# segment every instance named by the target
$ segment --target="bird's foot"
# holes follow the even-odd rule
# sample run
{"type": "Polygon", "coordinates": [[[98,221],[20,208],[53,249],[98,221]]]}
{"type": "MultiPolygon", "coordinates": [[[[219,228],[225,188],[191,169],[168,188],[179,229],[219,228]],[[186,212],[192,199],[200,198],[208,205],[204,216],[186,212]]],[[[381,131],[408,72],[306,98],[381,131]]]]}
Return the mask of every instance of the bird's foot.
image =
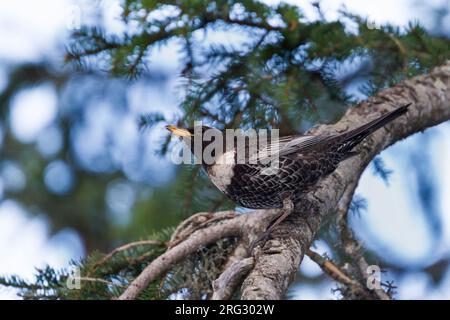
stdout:
{"type": "Polygon", "coordinates": [[[287,198],[283,200],[283,206],[279,214],[269,225],[265,232],[257,239],[251,244],[249,249],[248,251],[249,255],[251,255],[255,248],[259,245],[263,248],[269,236],[276,226],[277,226],[286,219],[293,210],[294,209],[294,205],[291,199],[287,198]]]}
{"type": "Polygon", "coordinates": [[[259,238],[252,242],[248,250],[249,257],[250,256],[251,256],[257,246],[259,246],[262,248],[264,247],[264,243],[265,244],[270,233],[269,230],[266,230],[259,238]]]}

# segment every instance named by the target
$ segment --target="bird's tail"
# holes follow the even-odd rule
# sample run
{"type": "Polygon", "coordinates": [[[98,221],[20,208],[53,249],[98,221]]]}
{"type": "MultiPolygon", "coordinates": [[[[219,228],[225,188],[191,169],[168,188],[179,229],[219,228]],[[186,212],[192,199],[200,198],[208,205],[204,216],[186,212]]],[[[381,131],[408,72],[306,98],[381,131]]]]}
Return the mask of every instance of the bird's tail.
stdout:
{"type": "Polygon", "coordinates": [[[349,152],[365,138],[369,135],[387,124],[402,115],[406,113],[411,103],[409,103],[383,115],[380,117],[362,126],[338,136],[335,138],[339,140],[336,141],[339,146],[340,151],[345,152],[349,152]]]}

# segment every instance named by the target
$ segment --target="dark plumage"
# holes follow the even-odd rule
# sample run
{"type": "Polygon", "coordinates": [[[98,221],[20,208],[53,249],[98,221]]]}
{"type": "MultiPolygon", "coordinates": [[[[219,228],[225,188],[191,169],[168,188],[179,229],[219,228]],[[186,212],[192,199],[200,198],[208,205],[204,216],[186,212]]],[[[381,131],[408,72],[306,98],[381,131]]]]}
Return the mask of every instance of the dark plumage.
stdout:
{"type": "MultiPolygon", "coordinates": [[[[246,163],[242,164],[203,164],[209,177],[214,184],[237,204],[244,207],[256,209],[277,208],[282,208],[284,199],[288,197],[295,203],[296,198],[308,190],[324,177],[333,172],[341,161],[355,154],[352,150],[366,137],[375,131],[407,112],[408,104],[386,114],[364,125],[344,133],[328,135],[310,136],[294,135],[296,136],[281,137],[276,151],[279,157],[279,170],[272,174],[262,174],[269,164],[262,164],[260,160],[255,164],[246,163]]],[[[178,135],[185,136],[193,136],[194,130],[179,129],[173,126],[168,126],[169,130],[178,135]]],[[[203,142],[203,149],[211,142],[203,142]]],[[[202,127],[203,132],[212,128],[202,127]]],[[[215,155],[217,159],[224,154],[215,155]]],[[[273,150],[271,145],[264,146],[273,150]]],[[[232,150],[233,155],[235,159],[235,150],[232,150]]]]}

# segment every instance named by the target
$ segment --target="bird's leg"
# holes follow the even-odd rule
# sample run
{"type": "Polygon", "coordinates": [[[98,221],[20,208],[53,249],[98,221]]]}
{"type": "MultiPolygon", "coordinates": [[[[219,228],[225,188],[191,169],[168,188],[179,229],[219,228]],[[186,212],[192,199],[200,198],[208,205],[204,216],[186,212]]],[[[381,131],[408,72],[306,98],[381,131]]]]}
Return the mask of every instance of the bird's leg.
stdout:
{"type": "Polygon", "coordinates": [[[290,197],[283,199],[283,206],[280,210],[280,212],[278,216],[272,220],[265,232],[263,233],[261,237],[260,237],[252,243],[249,249],[249,253],[251,254],[253,250],[260,242],[263,246],[266,241],[268,237],[275,227],[285,220],[292,212],[294,208],[294,205],[290,197]]]}

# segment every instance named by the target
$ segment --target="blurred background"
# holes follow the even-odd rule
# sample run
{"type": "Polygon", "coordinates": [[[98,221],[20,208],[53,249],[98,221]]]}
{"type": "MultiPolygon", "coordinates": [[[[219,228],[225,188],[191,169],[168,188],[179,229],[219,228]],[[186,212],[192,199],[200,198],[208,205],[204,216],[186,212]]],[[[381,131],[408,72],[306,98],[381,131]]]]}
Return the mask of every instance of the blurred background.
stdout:
{"type": "MultiPolygon", "coordinates": [[[[161,145],[167,136],[163,123],[141,131],[136,122],[141,114],[157,111],[174,121],[180,116],[179,104],[183,97],[178,78],[180,71],[180,49],[171,43],[152,52],[148,71],[136,80],[116,78],[97,71],[76,72],[63,63],[69,34],[81,25],[100,25],[110,32],[121,32],[124,27],[118,17],[121,12],[120,1],[19,0],[0,3],[0,139],[0,274],[16,274],[31,280],[35,270],[48,264],[54,267],[66,267],[71,259],[79,259],[96,250],[106,252],[119,245],[176,224],[193,212],[182,208],[201,209],[205,198],[212,198],[217,195],[193,194],[188,183],[196,173],[190,169],[173,165],[169,154],[161,155],[161,145]]],[[[389,178],[383,181],[372,165],[365,172],[356,193],[361,205],[357,213],[351,216],[351,223],[358,237],[387,271],[382,277],[396,281],[398,299],[450,298],[450,134],[450,123],[445,123],[408,138],[383,152],[380,159],[389,178]]],[[[374,26],[387,22],[403,27],[411,21],[419,22],[431,33],[450,37],[450,0],[421,1],[415,0],[365,2],[354,0],[341,1],[323,0],[321,6],[327,20],[337,19],[341,6],[372,21],[374,26]]],[[[293,299],[332,299],[335,285],[306,257],[288,296],[293,299]]],[[[206,41],[239,45],[243,37],[232,32],[207,35],[206,41]]],[[[309,2],[302,2],[301,8],[308,19],[316,19],[317,12],[309,2]]],[[[330,253],[334,244],[319,240],[315,242],[316,251],[330,253]]],[[[0,298],[15,299],[17,294],[13,290],[0,287],[0,298]]],[[[366,98],[358,89],[361,83],[353,82],[348,91],[360,99],[366,98]]]]}

